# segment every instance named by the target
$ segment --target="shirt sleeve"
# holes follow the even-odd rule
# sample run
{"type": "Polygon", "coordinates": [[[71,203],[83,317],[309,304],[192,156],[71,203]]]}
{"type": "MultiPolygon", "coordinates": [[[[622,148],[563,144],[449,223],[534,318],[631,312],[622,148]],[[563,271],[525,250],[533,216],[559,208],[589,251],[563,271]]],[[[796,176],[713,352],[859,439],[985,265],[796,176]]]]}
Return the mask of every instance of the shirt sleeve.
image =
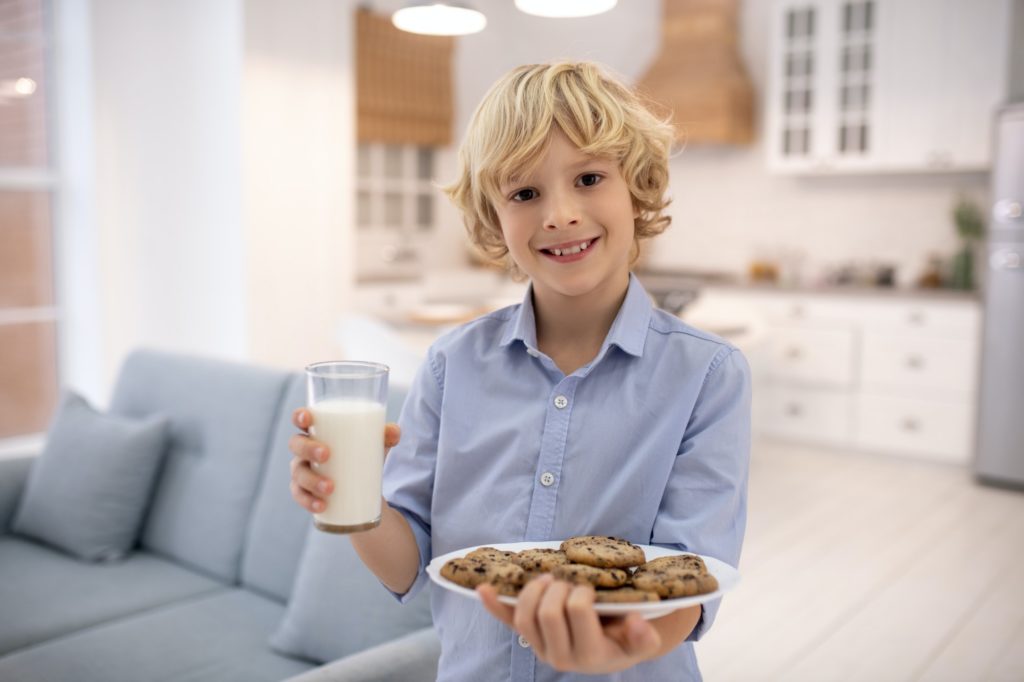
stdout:
{"type": "Polygon", "coordinates": [[[410,389],[399,418],[402,439],[390,452],[385,462],[383,477],[383,495],[387,504],[402,514],[408,522],[417,543],[420,561],[418,574],[413,584],[405,594],[392,593],[402,604],[413,598],[427,581],[425,569],[431,558],[431,508],[439,432],[443,385],[440,374],[437,370],[434,354],[432,350],[419,369],[410,389]]]}
{"type": "MultiPolygon", "coordinates": [[[[689,421],[662,500],[652,534],[652,544],[664,546],[714,557],[737,567],[746,523],[751,420],[751,383],[749,366],[741,351],[726,347],[711,363],[689,421]]],[[[721,601],[717,600],[703,604],[701,617],[687,641],[697,641],[705,634],[715,619],[721,601]]]]}

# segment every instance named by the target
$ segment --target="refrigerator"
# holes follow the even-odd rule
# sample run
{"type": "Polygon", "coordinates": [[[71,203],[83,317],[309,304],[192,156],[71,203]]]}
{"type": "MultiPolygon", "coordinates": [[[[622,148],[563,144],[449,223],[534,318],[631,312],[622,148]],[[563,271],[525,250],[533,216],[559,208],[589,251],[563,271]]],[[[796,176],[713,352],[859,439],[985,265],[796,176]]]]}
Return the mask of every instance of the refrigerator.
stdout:
{"type": "Polygon", "coordinates": [[[1024,214],[1024,101],[1004,107],[996,118],[995,155],[991,181],[992,204],[982,270],[984,310],[976,465],[976,474],[981,481],[1014,486],[1024,486],[1024,214]]]}

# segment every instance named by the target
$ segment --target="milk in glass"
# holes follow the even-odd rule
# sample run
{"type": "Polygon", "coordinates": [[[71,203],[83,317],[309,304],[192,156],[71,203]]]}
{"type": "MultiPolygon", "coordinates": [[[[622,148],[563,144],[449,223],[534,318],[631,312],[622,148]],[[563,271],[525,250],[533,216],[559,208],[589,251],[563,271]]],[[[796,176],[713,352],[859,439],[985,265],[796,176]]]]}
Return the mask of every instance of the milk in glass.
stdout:
{"type": "Polygon", "coordinates": [[[373,527],[379,523],[381,511],[381,482],[384,452],[385,406],[379,402],[369,400],[339,398],[323,400],[309,406],[314,418],[311,433],[314,438],[328,445],[330,456],[326,462],[312,464],[315,471],[334,480],[334,490],[327,499],[325,511],[314,515],[318,527],[324,530],[347,532],[373,527]]]}

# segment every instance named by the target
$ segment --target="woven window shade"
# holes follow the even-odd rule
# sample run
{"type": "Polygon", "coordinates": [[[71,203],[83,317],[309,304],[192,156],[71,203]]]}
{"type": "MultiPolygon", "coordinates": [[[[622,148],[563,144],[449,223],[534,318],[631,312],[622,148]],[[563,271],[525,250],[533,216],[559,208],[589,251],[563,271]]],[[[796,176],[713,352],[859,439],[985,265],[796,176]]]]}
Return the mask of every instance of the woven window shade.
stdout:
{"type": "Polygon", "coordinates": [[[356,61],[357,67],[357,137],[360,142],[445,146],[451,143],[453,110],[452,71],[453,38],[412,34],[395,28],[389,19],[361,8],[357,13],[356,61]]]}

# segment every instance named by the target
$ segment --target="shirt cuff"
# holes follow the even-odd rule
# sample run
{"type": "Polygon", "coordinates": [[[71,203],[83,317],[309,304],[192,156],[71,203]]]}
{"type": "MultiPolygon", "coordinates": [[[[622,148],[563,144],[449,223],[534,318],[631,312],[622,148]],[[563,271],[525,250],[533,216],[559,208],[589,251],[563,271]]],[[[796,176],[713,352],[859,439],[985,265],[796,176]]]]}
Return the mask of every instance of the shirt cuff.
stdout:
{"type": "Polygon", "coordinates": [[[695,642],[700,640],[706,633],[713,623],[717,615],[721,602],[721,598],[701,604],[701,615],[696,625],[685,641],[690,642],[695,642]]]}
{"type": "Polygon", "coordinates": [[[416,578],[411,586],[404,594],[395,592],[385,585],[384,586],[399,602],[403,604],[414,598],[423,586],[429,581],[429,577],[425,570],[431,555],[431,541],[429,532],[425,529],[421,521],[413,514],[407,510],[386,500],[388,505],[403,515],[413,533],[417,546],[420,560],[416,578]]]}

